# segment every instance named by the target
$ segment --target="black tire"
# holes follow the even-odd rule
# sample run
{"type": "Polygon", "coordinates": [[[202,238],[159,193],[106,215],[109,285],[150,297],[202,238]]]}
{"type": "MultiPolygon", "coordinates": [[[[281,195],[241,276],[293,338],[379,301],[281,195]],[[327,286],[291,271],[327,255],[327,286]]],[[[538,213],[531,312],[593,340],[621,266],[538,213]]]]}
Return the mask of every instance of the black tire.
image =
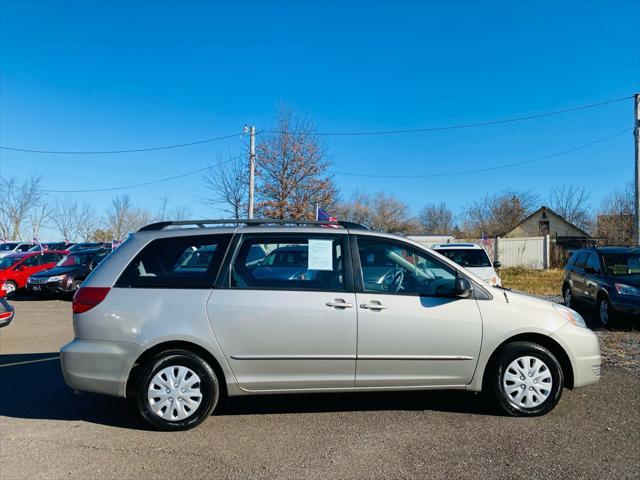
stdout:
{"type": "Polygon", "coordinates": [[[616,322],[617,318],[616,313],[613,309],[607,297],[603,295],[604,296],[599,297],[597,303],[597,310],[596,312],[599,323],[601,327],[605,328],[613,326],[616,322]]]}
{"type": "Polygon", "coordinates": [[[563,289],[563,301],[564,305],[570,308],[575,308],[575,300],[572,294],[571,289],[569,285],[565,285],[563,289]]]}
{"type": "Polygon", "coordinates": [[[16,296],[18,289],[16,282],[9,280],[5,282],[5,284],[9,284],[14,287],[13,288],[12,292],[10,293],[7,292],[6,295],[7,298],[11,298],[15,296],[16,296]]]}
{"type": "MultiPolygon", "coordinates": [[[[485,386],[489,391],[496,401],[498,406],[506,413],[512,416],[527,417],[544,415],[553,409],[560,400],[564,383],[562,368],[556,358],[549,350],[533,342],[514,342],[506,345],[501,349],[490,368],[485,386]],[[551,385],[548,390],[535,385],[523,387],[526,391],[523,402],[529,394],[533,400],[540,399],[540,392],[531,389],[538,388],[544,394],[548,394],[547,398],[536,405],[528,407],[510,397],[502,386],[510,365],[521,357],[533,357],[543,362],[551,376],[551,385]]],[[[529,379],[530,375],[518,378],[524,378],[523,383],[519,385],[514,383],[513,387],[519,387],[533,381],[533,377],[529,379]]]]}
{"type": "Polygon", "coordinates": [[[71,298],[72,299],[75,294],[80,287],[83,281],[81,280],[75,280],[77,281],[73,281],[70,287],[70,290],[68,294],[69,298],[71,298]]]}
{"type": "Polygon", "coordinates": [[[179,431],[194,428],[208,418],[218,404],[220,394],[219,381],[212,367],[198,355],[186,350],[172,350],[158,354],[144,365],[137,379],[136,392],[137,407],[143,419],[156,429],[166,431],[179,431]],[[171,420],[162,417],[152,409],[147,395],[150,383],[159,372],[166,368],[173,366],[187,367],[200,378],[199,387],[202,397],[200,404],[185,420],[171,420]]]}

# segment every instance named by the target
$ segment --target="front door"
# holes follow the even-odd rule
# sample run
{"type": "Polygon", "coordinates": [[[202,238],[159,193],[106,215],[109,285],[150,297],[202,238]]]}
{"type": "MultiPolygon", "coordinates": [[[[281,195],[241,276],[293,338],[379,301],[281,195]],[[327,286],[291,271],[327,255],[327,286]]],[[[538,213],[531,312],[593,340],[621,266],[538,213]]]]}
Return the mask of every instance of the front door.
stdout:
{"type": "Polygon", "coordinates": [[[356,238],[358,257],[354,262],[356,266],[356,280],[358,311],[358,358],[355,385],[360,387],[465,385],[471,381],[480,351],[482,332],[482,324],[479,309],[475,299],[463,299],[452,296],[457,271],[423,250],[397,240],[361,235],[356,238]]]}
{"type": "Polygon", "coordinates": [[[228,362],[240,386],[249,391],[282,390],[302,390],[312,388],[341,388],[354,386],[355,376],[357,328],[356,311],[356,300],[352,285],[352,271],[346,247],[346,233],[326,233],[315,229],[309,233],[243,234],[231,263],[228,284],[213,291],[208,304],[208,310],[213,329],[228,362]],[[264,258],[255,258],[255,252],[263,252],[264,258]]]}

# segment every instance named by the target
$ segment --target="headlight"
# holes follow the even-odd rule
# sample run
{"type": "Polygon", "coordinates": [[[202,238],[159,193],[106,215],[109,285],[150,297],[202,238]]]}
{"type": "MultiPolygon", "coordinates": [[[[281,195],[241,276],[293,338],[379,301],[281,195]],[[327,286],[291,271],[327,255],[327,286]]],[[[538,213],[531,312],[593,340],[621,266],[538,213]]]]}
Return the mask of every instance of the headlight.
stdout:
{"type": "Polygon", "coordinates": [[[580,327],[587,328],[586,324],[584,320],[579,313],[563,305],[558,304],[554,304],[553,306],[559,314],[563,316],[566,320],[575,325],[580,327]]]}
{"type": "Polygon", "coordinates": [[[624,295],[640,297],[640,289],[635,287],[623,284],[620,284],[616,283],[615,286],[617,293],[621,295],[624,295]]]}
{"type": "Polygon", "coordinates": [[[52,276],[47,278],[47,283],[50,282],[56,282],[60,281],[64,279],[65,275],[55,275],[57,276],[52,276]]]}

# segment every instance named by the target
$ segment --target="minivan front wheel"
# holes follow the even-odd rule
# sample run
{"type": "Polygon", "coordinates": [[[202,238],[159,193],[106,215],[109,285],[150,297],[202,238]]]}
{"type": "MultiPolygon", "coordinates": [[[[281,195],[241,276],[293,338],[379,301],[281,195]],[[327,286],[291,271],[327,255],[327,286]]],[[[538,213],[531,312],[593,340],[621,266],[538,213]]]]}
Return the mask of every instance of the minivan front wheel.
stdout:
{"type": "Polygon", "coordinates": [[[563,384],[563,375],[561,367],[555,356],[547,349],[537,344],[530,342],[515,342],[505,345],[498,355],[492,369],[489,386],[500,407],[508,414],[514,416],[533,416],[544,415],[553,409],[561,398],[563,384]]]}
{"type": "Polygon", "coordinates": [[[209,417],[218,403],[220,390],[219,383],[215,373],[209,364],[199,356],[186,350],[174,350],[161,353],[144,365],[138,378],[137,389],[137,406],[142,417],[155,428],[169,431],[186,430],[197,426],[209,417]]]}

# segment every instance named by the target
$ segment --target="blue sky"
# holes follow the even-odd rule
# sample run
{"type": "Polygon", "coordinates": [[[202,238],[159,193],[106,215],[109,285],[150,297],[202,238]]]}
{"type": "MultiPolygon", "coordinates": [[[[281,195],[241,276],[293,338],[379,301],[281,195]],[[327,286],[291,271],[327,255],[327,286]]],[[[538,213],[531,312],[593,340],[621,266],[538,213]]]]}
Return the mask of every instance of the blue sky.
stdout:
{"type": "MultiPolygon", "coordinates": [[[[538,113],[625,96],[640,91],[640,1],[539,2],[193,2],[50,2],[0,2],[0,143],[4,146],[54,150],[104,150],[137,148],[185,142],[240,132],[245,124],[269,128],[282,101],[313,117],[321,131],[381,130],[428,127],[482,121],[538,113]]],[[[329,146],[334,170],[379,174],[425,174],[488,167],[549,155],[633,126],[632,104],[630,100],[605,107],[525,122],[466,130],[373,137],[330,137],[329,146]]],[[[633,177],[633,141],[631,133],[566,156],[492,172],[438,178],[370,179],[336,175],[337,184],[346,198],[355,190],[373,193],[382,189],[406,201],[416,213],[424,204],[444,201],[456,211],[477,198],[507,188],[530,189],[544,196],[552,186],[572,183],[588,187],[594,204],[633,177]]],[[[0,151],[2,176],[42,174],[45,189],[101,188],[152,180],[193,170],[242,152],[241,136],[220,142],[157,152],[93,156],[42,155],[0,151]]],[[[128,193],[135,203],[155,210],[161,196],[168,195],[173,203],[189,203],[194,215],[211,217],[221,214],[198,200],[207,194],[199,174],[171,182],[119,192],[73,194],[103,211],[116,193],[128,193]]]]}

